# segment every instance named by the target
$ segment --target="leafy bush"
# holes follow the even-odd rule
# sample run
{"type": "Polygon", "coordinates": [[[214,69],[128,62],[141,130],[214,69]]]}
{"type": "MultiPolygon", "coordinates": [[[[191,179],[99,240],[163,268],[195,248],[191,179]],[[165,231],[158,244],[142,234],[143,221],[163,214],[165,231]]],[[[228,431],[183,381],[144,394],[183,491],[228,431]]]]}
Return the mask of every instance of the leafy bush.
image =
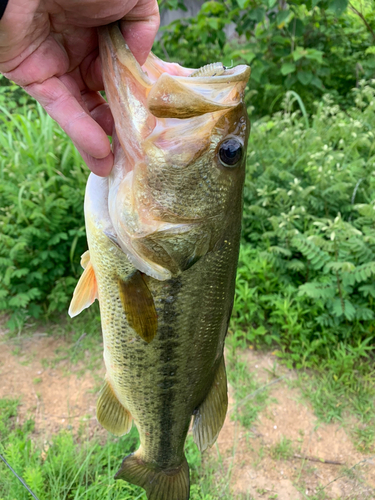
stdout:
{"type": "MultiPolygon", "coordinates": [[[[349,364],[354,369],[359,358],[372,355],[375,288],[372,281],[375,270],[375,150],[374,121],[375,86],[361,82],[352,92],[353,105],[344,111],[329,94],[315,104],[315,113],[310,118],[299,95],[290,91],[283,101],[283,110],[254,123],[249,146],[248,174],[245,187],[243,242],[238,273],[236,301],[232,325],[235,341],[241,344],[279,345],[279,355],[296,366],[316,366],[324,359],[332,365],[336,378],[347,377],[349,364]],[[344,364],[342,352],[347,354],[344,364]]],[[[50,316],[57,311],[65,311],[80,273],[79,258],[86,248],[83,214],[83,200],[87,171],[69,139],[39,107],[26,107],[11,115],[2,107],[0,150],[0,309],[11,313],[10,327],[17,328],[27,316],[50,316]]]]}
{"type": "Polygon", "coordinates": [[[0,74],[0,106],[6,106],[8,111],[24,105],[33,106],[33,102],[32,98],[25,93],[22,89],[10,81],[0,74]]]}
{"type": "Polygon", "coordinates": [[[375,213],[375,87],[362,82],[359,88],[354,90],[355,104],[344,113],[327,94],[319,103],[309,125],[299,111],[293,111],[293,95],[288,95],[284,102],[284,111],[256,122],[253,127],[249,151],[248,172],[245,190],[244,241],[238,275],[234,327],[237,337],[250,326],[244,337],[252,343],[279,344],[281,352],[289,352],[288,359],[303,365],[318,364],[322,358],[328,358],[341,347],[352,355],[353,365],[358,357],[369,355],[374,336],[375,213]]]}
{"type": "Polygon", "coordinates": [[[0,310],[13,312],[9,326],[15,328],[24,318],[26,313],[34,317],[65,309],[79,275],[79,259],[86,247],[83,214],[83,201],[85,185],[88,172],[72,143],[55,123],[38,107],[21,109],[11,115],[4,107],[0,107],[0,147],[0,293],[0,310]]]}
{"type": "MultiPolygon", "coordinates": [[[[360,79],[373,77],[375,69],[375,10],[373,2],[349,2],[345,0],[310,0],[306,2],[291,0],[280,2],[273,0],[227,0],[223,2],[210,0],[204,3],[196,17],[178,20],[163,29],[163,34],[155,49],[159,56],[175,60],[185,65],[196,67],[218,60],[228,66],[242,62],[251,65],[252,71],[247,97],[258,117],[277,109],[286,90],[295,90],[302,97],[309,112],[313,111],[313,101],[327,91],[334,92],[339,100],[347,106],[350,101],[350,92],[360,79]]],[[[165,0],[159,3],[165,8],[176,8],[177,1],[165,0]]]]}

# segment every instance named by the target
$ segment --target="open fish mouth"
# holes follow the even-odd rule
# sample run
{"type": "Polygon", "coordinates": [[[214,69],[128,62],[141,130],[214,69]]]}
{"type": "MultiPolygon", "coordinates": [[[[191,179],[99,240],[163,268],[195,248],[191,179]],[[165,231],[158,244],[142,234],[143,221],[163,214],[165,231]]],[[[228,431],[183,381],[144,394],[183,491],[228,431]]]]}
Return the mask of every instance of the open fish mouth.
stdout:
{"type": "MultiPolygon", "coordinates": [[[[181,271],[181,262],[194,262],[198,259],[195,255],[171,256],[171,250],[165,242],[169,234],[179,234],[178,243],[180,253],[182,239],[191,235],[192,226],[216,217],[224,210],[223,203],[214,203],[208,192],[211,183],[217,180],[218,173],[214,174],[210,165],[216,162],[218,144],[229,131],[230,125],[237,120],[237,128],[232,128],[239,142],[247,140],[238,130],[245,129],[243,114],[243,95],[251,70],[246,64],[227,69],[220,63],[208,65],[198,70],[183,67],[178,64],[164,62],[151,53],[141,68],[126,44],[117,23],[99,30],[101,56],[105,89],[115,123],[113,142],[115,164],[109,179],[108,206],[115,239],[137,269],[159,280],[168,279],[181,271]],[[203,172],[197,173],[197,165],[203,162],[207,171],[207,177],[203,172]],[[176,188],[176,182],[186,187],[183,192],[176,188]],[[183,198],[190,189],[190,199],[183,198]]],[[[206,249],[212,247],[211,236],[199,236],[200,231],[194,227],[193,231],[197,238],[206,242],[202,245],[206,249]]]]}
{"type": "MultiPolygon", "coordinates": [[[[210,64],[198,70],[190,68],[185,68],[176,63],[166,63],[151,53],[142,68],[137,62],[126,44],[118,26],[114,24],[109,27],[101,28],[100,35],[105,43],[100,44],[106,48],[101,57],[105,60],[119,61],[112,66],[121,66],[127,69],[143,91],[149,111],[157,118],[189,118],[239,105],[240,93],[242,93],[250,75],[250,68],[244,64],[231,68],[226,68],[220,63],[210,64]]],[[[118,85],[125,75],[123,71],[119,70],[115,74],[118,85]]]]}

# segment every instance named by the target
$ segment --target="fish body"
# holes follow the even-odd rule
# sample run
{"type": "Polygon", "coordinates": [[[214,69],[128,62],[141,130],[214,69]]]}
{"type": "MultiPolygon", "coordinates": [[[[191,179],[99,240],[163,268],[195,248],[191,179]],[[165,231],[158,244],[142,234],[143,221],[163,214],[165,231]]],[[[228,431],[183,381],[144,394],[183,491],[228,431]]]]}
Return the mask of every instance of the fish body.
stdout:
{"type": "Polygon", "coordinates": [[[189,471],[184,452],[185,439],[192,419],[194,440],[202,451],[214,443],[225,419],[227,407],[227,385],[223,355],[224,341],[232,308],[239,248],[246,147],[249,127],[242,95],[249,75],[249,68],[244,66],[222,71],[220,75],[194,76],[192,70],[165,63],[151,54],[142,70],[127,47],[117,26],[113,25],[100,30],[100,46],[106,92],[116,125],[114,140],[115,167],[108,178],[100,178],[91,173],[87,184],[85,200],[85,218],[89,251],[81,259],[85,269],[72,299],[70,313],[72,317],[99,298],[104,344],[104,358],[107,375],[97,403],[97,418],[103,426],[116,435],[122,435],[129,431],[133,420],[139,432],[141,447],[124,460],[116,476],[144,487],[149,500],[189,500],[189,471]]]}

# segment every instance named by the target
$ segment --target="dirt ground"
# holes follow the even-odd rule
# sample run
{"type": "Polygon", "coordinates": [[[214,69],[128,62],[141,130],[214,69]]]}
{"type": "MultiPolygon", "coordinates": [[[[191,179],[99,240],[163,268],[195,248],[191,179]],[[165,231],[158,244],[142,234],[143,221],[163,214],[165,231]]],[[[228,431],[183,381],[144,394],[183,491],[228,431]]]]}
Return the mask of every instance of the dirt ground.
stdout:
{"type": "MultiPolygon", "coordinates": [[[[290,382],[296,374],[285,370],[283,379],[272,385],[270,402],[252,429],[247,430],[231,419],[233,402],[231,398],[227,419],[215,446],[205,455],[204,460],[218,460],[218,474],[228,477],[233,497],[249,500],[298,500],[307,498],[345,500],[375,500],[375,459],[357,451],[348,433],[349,425],[319,423],[310,406],[290,382]],[[289,457],[283,460],[274,450],[283,441],[288,443],[289,457]]],[[[44,439],[61,429],[72,429],[77,432],[82,424],[93,434],[103,432],[95,419],[96,395],[104,374],[103,364],[95,370],[82,372],[83,362],[74,365],[67,359],[52,367],[44,361],[55,359],[57,348],[70,347],[62,340],[37,334],[14,343],[5,340],[4,334],[0,333],[0,397],[21,397],[19,420],[31,417],[35,420],[35,436],[44,439]]],[[[275,362],[272,356],[249,351],[246,355],[249,370],[266,384],[272,380],[269,371],[275,362]]]]}

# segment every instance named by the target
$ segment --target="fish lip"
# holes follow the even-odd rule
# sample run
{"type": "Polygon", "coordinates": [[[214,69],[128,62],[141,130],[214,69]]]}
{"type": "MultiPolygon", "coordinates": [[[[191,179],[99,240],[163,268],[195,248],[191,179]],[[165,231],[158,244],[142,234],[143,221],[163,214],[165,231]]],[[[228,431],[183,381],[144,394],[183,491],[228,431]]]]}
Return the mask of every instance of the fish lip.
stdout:
{"type": "MultiPolygon", "coordinates": [[[[236,82],[246,81],[249,79],[251,72],[251,68],[246,65],[239,65],[237,66],[226,70],[226,74],[212,76],[206,77],[200,77],[180,76],[170,75],[178,80],[183,83],[191,84],[193,83],[198,85],[201,84],[203,85],[208,84],[219,84],[221,83],[226,84],[236,82]]],[[[195,69],[187,68],[193,73],[195,69]]]]}
{"type": "Polygon", "coordinates": [[[168,75],[182,83],[191,85],[193,83],[198,85],[213,84],[225,84],[243,81],[247,82],[251,73],[251,68],[246,65],[238,65],[232,68],[225,68],[225,74],[211,76],[191,77],[190,75],[196,71],[196,68],[187,68],[175,63],[165,63],[151,53],[142,67],[141,67],[132,54],[121,32],[119,22],[98,28],[99,37],[103,39],[101,45],[105,45],[109,46],[113,56],[118,58],[123,64],[127,66],[135,78],[146,87],[150,87],[159,79],[155,76],[149,75],[147,70],[150,64],[160,64],[165,70],[160,73],[168,73],[168,75]],[[129,68],[130,61],[132,63],[129,68]]]}

